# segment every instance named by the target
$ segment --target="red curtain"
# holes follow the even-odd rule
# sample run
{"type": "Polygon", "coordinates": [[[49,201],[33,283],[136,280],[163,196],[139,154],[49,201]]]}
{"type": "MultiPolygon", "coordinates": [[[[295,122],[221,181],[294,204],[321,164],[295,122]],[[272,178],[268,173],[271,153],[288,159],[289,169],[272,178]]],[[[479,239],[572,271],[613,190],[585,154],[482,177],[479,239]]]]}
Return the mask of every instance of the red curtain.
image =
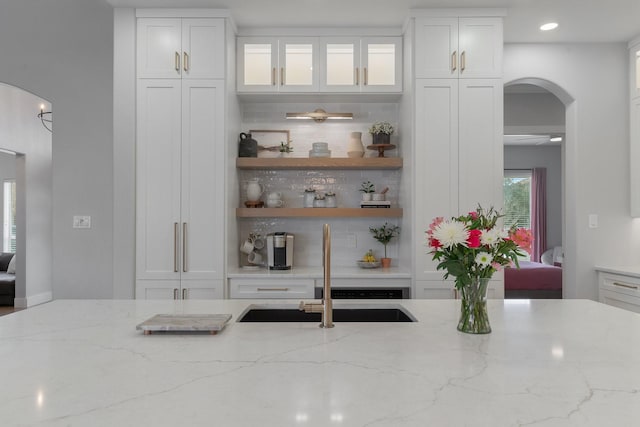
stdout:
{"type": "Polygon", "coordinates": [[[535,262],[540,262],[540,256],[547,249],[546,232],[547,228],[546,213],[546,168],[532,168],[531,195],[531,228],[533,236],[533,244],[531,260],[535,262]]]}

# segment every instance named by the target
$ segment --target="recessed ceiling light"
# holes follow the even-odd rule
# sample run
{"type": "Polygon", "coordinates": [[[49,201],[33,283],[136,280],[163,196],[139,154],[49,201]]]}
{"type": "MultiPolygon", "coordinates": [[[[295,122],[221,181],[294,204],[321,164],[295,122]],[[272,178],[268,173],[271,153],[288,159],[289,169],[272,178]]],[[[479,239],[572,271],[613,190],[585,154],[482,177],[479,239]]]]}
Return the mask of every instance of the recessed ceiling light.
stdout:
{"type": "Polygon", "coordinates": [[[548,23],[546,23],[540,26],[540,30],[543,31],[549,31],[557,28],[558,27],[558,23],[552,22],[548,23]]]}

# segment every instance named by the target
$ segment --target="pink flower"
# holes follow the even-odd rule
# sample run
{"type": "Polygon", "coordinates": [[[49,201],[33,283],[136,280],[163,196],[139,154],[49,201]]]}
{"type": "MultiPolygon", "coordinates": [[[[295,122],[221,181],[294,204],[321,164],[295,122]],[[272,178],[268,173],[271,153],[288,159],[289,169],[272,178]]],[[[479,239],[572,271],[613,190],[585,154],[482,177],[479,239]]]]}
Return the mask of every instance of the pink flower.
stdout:
{"type": "Polygon", "coordinates": [[[436,249],[442,247],[440,241],[432,237],[431,236],[428,240],[429,246],[430,246],[436,249]]]}
{"type": "Polygon", "coordinates": [[[468,247],[471,248],[475,248],[480,247],[481,243],[480,244],[480,239],[482,232],[479,230],[475,229],[471,229],[470,231],[469,229],[469,236],[467,240],[468,247]]]}
{"type": "Polygon", "coordinates": [[[496,272],[501,270],[502,269],[502,265],[496,262],[494,262],[491,264],[492,268],[496,270],[496,272]]]}
{"type": "Polygon", "coordinates": [[[426,233],[427,233],[428,237],[432,235],[434,230],[438,225],[444,221],[444,217],[436,217],[429,226],[429,228],[426,233]]]}
{"type": "Polygon", "coordinates": [[[469,212],[469,216],[470,216],[472,220],[477,220],[478,218],[478,213],[474,211],[470,211],[472,212],[469,212]]]}
{"type": "Polygon", "coordinates": [[[521,248],[528,253],[531,254],[532,248],[533,237],[530,229],[520,228],[514,231],[510,236],[511,240],[512,240],[521,248]]]}

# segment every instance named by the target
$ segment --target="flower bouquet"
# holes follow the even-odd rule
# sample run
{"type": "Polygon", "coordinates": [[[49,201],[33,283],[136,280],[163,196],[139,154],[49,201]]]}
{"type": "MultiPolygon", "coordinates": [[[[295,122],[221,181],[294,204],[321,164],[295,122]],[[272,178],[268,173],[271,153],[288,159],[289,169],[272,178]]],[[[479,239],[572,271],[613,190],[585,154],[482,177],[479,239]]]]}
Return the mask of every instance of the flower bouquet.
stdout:
{"type": "Polygon", "coordinates": [[[523,251],[530,253],[532,240],[531,231],[523,228],[504,230],[497,226],[497,221],[502,216],[493,207],[486,211],[481,206],[465,215],[446,220],[441,217],[435,218],[426,232],[427,243],[434,260],[438,261],[437,269],[446,271],[443,278],[455,277],[455,286],[462,296],[461,317],[458,326],[458,330],[471,333],[489,333],[491,330],[486,310],[486,294],[488,282],[494,273],[503,267],[512,265],[519,266],[517,257],[525,255],[523,251]]]}
{"type": "Polygon", "coordinates": [[[394,131],[393,126],[388,122],[376,122],[369,128],[369,132],[372,136],[373,140],[373,144],[390,144],[390,136],[394,131]]]}

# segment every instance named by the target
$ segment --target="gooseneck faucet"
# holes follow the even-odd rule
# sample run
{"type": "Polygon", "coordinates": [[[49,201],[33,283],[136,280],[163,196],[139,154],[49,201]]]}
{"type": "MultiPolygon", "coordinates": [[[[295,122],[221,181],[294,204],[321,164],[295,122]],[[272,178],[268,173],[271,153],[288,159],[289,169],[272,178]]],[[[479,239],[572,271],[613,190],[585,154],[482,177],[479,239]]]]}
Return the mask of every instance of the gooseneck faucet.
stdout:
{"type": "Polygon", "coordinates": [[[320,312],[322,316],[321,324],[319,326],[323,328],[334,328],[333,319],[331,291],[330,268],[331,246],[331,241],[330,228],[329,224],[324,224],[323,229],[323,297],[321,303],[306,303],[302,300],[298,308],[302,311],[315,313],[320,312]]]}

